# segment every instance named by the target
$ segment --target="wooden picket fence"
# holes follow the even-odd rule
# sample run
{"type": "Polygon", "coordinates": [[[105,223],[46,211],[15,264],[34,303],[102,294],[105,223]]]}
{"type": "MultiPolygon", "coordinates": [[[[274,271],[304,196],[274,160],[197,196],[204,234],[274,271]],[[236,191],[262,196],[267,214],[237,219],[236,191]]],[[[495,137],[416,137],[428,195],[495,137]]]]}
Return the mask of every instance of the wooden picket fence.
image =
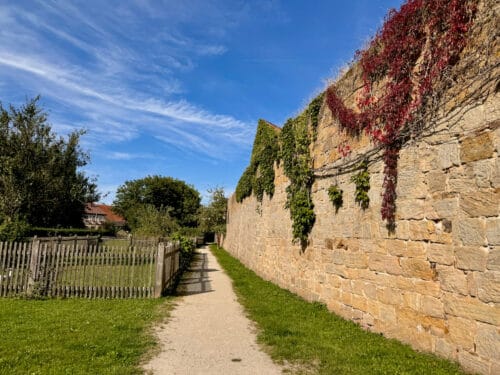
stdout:
{"type": "Polygon", "coordinates": [[[89,243],[81,245],[76,242],[46,242],[36,239],[28,243],[5,242],[0,244],[0,297],[23,296],[72,297],[95,298],[145,298],[160,297],[164,290],[171,286],[179,270],[181,253],[179,243],[161,242],[155,246],[143,247],[108,247],[89,243]]]}

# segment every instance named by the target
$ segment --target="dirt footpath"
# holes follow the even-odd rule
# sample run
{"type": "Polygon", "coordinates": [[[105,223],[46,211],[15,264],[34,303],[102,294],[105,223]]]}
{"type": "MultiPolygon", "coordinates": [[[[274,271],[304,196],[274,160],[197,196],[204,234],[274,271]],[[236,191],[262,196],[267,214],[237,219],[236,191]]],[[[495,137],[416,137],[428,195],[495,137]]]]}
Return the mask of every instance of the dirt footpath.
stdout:
{"type": "Polygon", "coordinates": [[[256,336],[252,328],[252,322],[247,319],[232,289],[231,282],[207,247],[199,250],[189,272],[185,274],[178,290],[183,297],[173,311],[167,324],[156,331],[161,344],[161,352],[143,367],[148,373],[169,375],[224,374],[281,374],[281,368],[272,362],[268,355],[261,351],[256,341],[256,336]]]}

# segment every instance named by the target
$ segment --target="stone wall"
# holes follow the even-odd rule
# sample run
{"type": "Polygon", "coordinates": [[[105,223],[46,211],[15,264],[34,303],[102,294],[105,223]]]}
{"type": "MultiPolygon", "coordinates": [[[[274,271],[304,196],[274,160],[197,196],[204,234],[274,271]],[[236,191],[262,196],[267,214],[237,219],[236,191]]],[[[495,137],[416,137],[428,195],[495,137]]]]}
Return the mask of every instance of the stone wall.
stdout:
{"type": "MultiPolygon", "coordinates": [[[[396,230],[389,233],[380,215],[383,166],[368,139],[362,138],[356,141],[354,153],[346,160],[338,155],[337,147],[345,138],[326,106],[322,107],[317,139],[312,147],[316,176],[312,191],[316,220],[306,249],[293,244],[289,211],[285,209],[287,179],[281,168],[276,166],[275,193],[272,199],[266,196],[261,204],[252,196],[237,204],[233,196],[229,201],[227,235],[224,242],[225,248],[261,276],[312,301],[322,301],[332,311],[369,329],[410,344],[416,349],[435,353],[459,362],[466,370],[486,374],[500,374],[500,111],[497,83],[490,77],[498,77],[498,43],[490,56],[481,56],[483,63],[491,66],[488,77],[467,76],[442,99],[441,111],[435,115],[435,125],[429,134],[405,146],[401,152],[398,167],[396,230]],[[370,207],[363,211],[354,201],[354,185],[350,180],[352,173],[342,172],[341,165],[371,152],[370,175],[370,207]],[[343,191],[343,206],[336,212],[326,193],[331,184],[338,184],[343,191]],[[482,90],[482,94],[468,102],[456,102],[465,89],[473,86],[482,90]]],[[[494,31],[498,8],[492,1],[481,3],[480,25],[476,27],[476,34],[485,38],[494,31]]],[[[341,84],[355,92],[360,76],[353,67],[342,79],[341,84]]],[[[478,53],[473,46],[463,53],[471,57],[478,53]]]]}

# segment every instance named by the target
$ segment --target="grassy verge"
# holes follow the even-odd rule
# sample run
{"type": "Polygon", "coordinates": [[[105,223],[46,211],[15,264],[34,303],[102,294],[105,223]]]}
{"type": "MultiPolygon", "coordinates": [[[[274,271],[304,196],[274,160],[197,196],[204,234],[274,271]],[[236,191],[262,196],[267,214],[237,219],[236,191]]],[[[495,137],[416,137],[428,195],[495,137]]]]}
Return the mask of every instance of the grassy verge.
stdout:
{"type": "Polygon", "coordinates": [[[250,318],[255,321],[260,329],[258,340],[268,347],[272,358],[281,362],[289,362],[301,365],[299,368],[321,374],[462,374],[457,364],[438,358],[432,355],[416,352],[409,347],[395,340],[389,340],[377,334],[364,331],[360,327],[329,312],[323,305],[316,303],[309,303],[297,296],[262,279],[222,249],[215,246],[210,247],[221,265],[233,280],[233,286],[250,318]]]}
{"type": "Polygon", "coordinates": [[[53,300],[34,300],[0,299],[0,374],[136,374],[141,372],[138,366],[143,355],[155,345],[155,340],[149,329],[152,323],[165,315],[171,304],[168,300],[162,299],[134,300],[91,300],[75,299],[53,300]]]}

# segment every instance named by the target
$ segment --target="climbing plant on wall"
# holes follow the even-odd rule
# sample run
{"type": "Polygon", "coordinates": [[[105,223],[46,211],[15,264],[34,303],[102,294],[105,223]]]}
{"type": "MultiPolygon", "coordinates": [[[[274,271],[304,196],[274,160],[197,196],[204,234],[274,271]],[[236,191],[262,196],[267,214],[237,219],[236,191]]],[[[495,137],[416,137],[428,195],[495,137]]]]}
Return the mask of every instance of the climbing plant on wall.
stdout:
{"type": "Polygon", "coordinates": [[[258,201],[261,202],[265,193],[272,197],[274,193],[274,180],[275,176],[274,169],[274,162],[278,160],[279,145],[278,140],[278,136],[279,128],[263,120],[259,120],[258,126],[255,138],[250,164],[245,171],[239,181],[235,191],[236,199],[239,202],[254,193],[258,201]]]}
{"type": "Polygon", "coordinates": [[[363,130],[378,144],[383,146],[384,174],[384,189],[381,212],[382,216],[391,226],[394,222],[397,176],[397,162],[402,145],[408,138],[417,136],[421,128],[417,115],[425,106],[435,87],[435,83],[457,62],[459,55],[466,43],[466,36],[476,10],[477,0],[409,0],[404,3],[399,11],[391,10],[382,28],[371,42],[368,48],[357,53],[357,59],[362,70],[363,88],[357,100],[357,111],[346,107],[335,85],[328,88],[326,95],[326,103],[343,128],[351,135],[360,134],[363,130]]]}
{"type": "Polygon", "coordinates": [[[287,199],[286,208],[290,209],[290,214],[292,221],[292,227],[294,240],[305,241],[314,223],[315,219],[314,207],[311,196],[311,187],[313,180],[313,172],[311,166],[311,158],[309,149],[310,141],[307,111],[293,119],[289,119],[285,124],[280,136],[281,142],[281,157],[283,162],[284,172],[289,179],[290,183],[286,190],[287,194],[287,199]]]}

